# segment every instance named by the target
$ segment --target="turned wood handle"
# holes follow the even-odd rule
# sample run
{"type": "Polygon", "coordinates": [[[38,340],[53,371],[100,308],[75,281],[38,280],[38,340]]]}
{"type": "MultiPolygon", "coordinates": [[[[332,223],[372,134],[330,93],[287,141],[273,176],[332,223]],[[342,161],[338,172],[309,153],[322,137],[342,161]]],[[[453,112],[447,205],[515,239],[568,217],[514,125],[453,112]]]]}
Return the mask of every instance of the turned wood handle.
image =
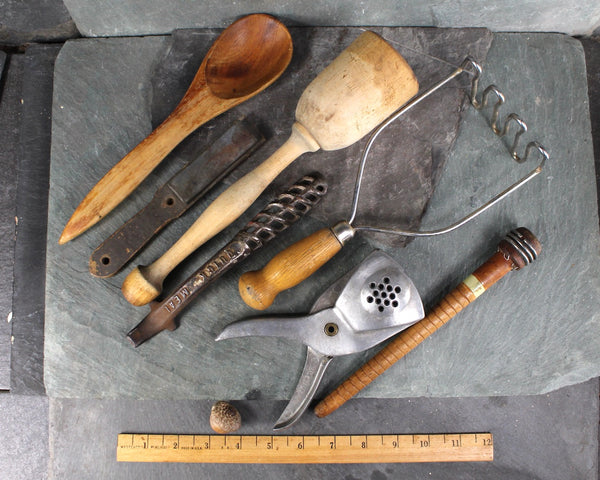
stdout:
{"type": "Polygon", "coordinates": [[[136,268],[126,277],[122,286],[122,293],[127,300],[134,305],[139,306],[147,304],[161,293],[163,280],[176,266],[198,248],[237,219],[260,195],[264,190],[283,169],[299,156],[308,151],[318,150],[318,145],[301,125],[294,124],[290,138],[272,155],[260,165],[233,184],[216,198],[173,246],[151,265],[136,268]]]}
{"type": "Polygon", "coordinates": [[[239,279],[239,292],[245,303],[254,309],[263,310],[269,307],[279,293],[297,285],[310,276],[340,251],[342,247],[342,243],[329,227],[314,233],[290,246],[273,257],[262,270],[246,272],[239,279]]]}
{"type": "Polygon", "coordinates": [[[356,394],[441,327],[484,292],[513,269],[520,269],[535,259],[541,250],[541,245],[535,236],[526,228],[520,228],[511,232],[500,244],[496,253],[452,291],[422,320],[395,336],[393,340],[354,373],[335,390],[317,404],[314,411],[318,417],[324,417],[333,412],[356,394]]]}

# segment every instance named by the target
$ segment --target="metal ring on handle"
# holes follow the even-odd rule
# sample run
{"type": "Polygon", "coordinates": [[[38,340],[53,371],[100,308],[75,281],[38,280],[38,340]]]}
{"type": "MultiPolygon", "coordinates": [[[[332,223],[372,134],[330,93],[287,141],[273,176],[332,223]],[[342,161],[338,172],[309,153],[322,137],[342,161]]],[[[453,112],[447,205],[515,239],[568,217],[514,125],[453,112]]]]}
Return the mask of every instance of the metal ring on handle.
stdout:
{"type": "Polygon", "coordinates": [[[483,91],[480,102],[477,98],[480,76],[482,72],[481,66],[471,57],[467,57],[460,66],[449,75],[419,95],[395,112],[371,133],[360,160],[355,186],[350,218],[348,222],[355,230],[359,230],[413,237],[433,236],[447,233],[456,229],[473,219],[497,203],[522,186],[540,173],[549,155],[546,149],[538,141],[532,141],[527,144],[523,156],[517,155],[517,150],[521,137],[527,130],[527,125],[517,114],[511,113],[505,118],[502,128],[497,127],[500,107],[505,101],[505,96],[496,86],[490,85],[483,91]],[[484,204],[453,224],[437,229],[426,231],[420,231],[382,228],[369,226],[352,226],[356,217],[364,169],[372,145],[382,131],[395,120],[461,73],[466,73],[472,75],[470,98],[470,103],[475,109],[480,110],[487,106],[490,95],[494,94],[497,98],[492,111],[490,126],[493,132],[501,138],[507,134],[511,123],[516,123],[518,127],[511,146],[509,150],[512,158],[519,163],[525,163],[530,156],[532,150],[537,150],[541,157],[540,162],[537,167],[516,182],[484,204]]]}

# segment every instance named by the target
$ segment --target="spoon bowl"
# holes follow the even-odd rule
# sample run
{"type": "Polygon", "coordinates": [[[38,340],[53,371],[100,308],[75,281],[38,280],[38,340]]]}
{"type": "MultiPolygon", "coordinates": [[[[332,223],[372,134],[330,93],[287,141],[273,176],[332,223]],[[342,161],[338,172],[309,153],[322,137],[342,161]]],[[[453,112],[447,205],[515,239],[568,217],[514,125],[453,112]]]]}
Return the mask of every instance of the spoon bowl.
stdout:
{"type": "Polygon", "coordinates": [[[254,15],[240,19],[224,32],[208,53],[205,71],[207,85],[215,96],[228,99],[247,95],[265,88],[274,82],[285,69],[291,60],[292,52],[291,38],[287,29],[278,21],[267,15],[254,15]]]}
{"type": "Polygon", "coordinates": [[[253,14],[242,18],[231,24],[216,40],[205,57],[185,95],[167,119],[110,170],[92,189],[76,209],[62,232],[59,243],[64,244],[82,233],[103,218],[125,199],[179,143],[201,125],[259,93],[273,83],[285,70],[292,57],[292,40],[287,28],[275,18],[264,14],[253,14]]]}

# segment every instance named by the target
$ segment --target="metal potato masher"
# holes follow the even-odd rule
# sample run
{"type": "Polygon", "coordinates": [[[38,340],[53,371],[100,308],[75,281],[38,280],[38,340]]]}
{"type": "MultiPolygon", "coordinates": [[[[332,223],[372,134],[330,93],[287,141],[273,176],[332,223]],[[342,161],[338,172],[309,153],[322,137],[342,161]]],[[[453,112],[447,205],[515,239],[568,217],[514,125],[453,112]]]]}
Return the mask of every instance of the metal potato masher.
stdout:
{"type": "Polygon", "coordinates": [[[456,229],[473,219],[500,201],[539,174],[549,156],[545,148],[535,140],[527,144],[523,155],[519,156],[517,152],[521,137],[527,130],[527,125],[517,114],[511,113],[505,119],[503,125],[499,125],[499,113],[501,105],[505,102],[505,95],[494,85],[489,85],[483,91],[478,101],[479,80],[482,70],[481,66],[468,56],[460,66],[449,75],[413,99],[394,113],[371,133],[360,160],[349,218],[332,226],[318,231],[280,252],[260,270],[244,273],[239,280],[240,295],[249,306],[259,310],[265,309],[271,305],[277,294],[298,284],[311,275],[336,254],[359,231],[367,231],[411,237],[420,237],[440,235],[456,229]],[[534,169],[484,204],[453,224],[435,230],[421,231],[383,228],[365,225],[354,225],[357,211],[364,169],[371,147],[381,132],[392,122],[462,73],[472,74],[470,97],[470,104],[479,110],[490,104],[490,96],[496,96],[496,102],[493,107],[490,120],[490,127],[497,136],[504,137],[515,123],[516,127],[510,153],[515,162],[524,163],[529,157],[532,150],[539,152],[540,162],[534,169]]]}

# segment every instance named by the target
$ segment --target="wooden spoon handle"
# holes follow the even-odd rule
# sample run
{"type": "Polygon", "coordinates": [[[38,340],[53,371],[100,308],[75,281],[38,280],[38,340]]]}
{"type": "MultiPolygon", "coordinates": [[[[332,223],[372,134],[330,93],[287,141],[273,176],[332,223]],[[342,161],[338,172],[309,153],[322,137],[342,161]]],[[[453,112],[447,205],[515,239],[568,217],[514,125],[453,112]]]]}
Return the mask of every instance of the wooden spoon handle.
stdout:
{"type": "Polygon", "coordinates": [[[245,272],[239,279],[239,291],[242,298],[247,305],[258,310],[263,310],[269,307],[279,293],[297,285],[312,275],[339,252],[346,241],[352,237],[353,229],[344,221],[332,228],[324,228],[293,244],[277,254],[261,270],[245,272]],[[342,233],[335,232],[339,224],[344,226],[342,233]]]}
{"type": "Polygon", "coordinates": [[[500,244],[498,251],[487,261],[450,293],[422,320],[395,336],[392,341],[319,403],[315,407],[315,414],[319,417],[327,416],[342,405],[431,335],[513,269],[520,269],[535,259],[541,250],[541,245],[535,236],[526,228],[520,228],[510,233],[500,244]]]}
{"type": "Polygon", "coordinates": [[[148,136],[106,173],[87,195],[74,212],[65,227],[59,240],[59,244],[64,244],[85,231],[114,209],[118,205],[139,185],[173,148],[183,140],[196,126],[184,121],[183,117],[171,115],[148,136]]]}
{"type": "Polygon", "coordinates": [[[310,151],[316,151],[319,147],[310,134],[299,124],[294,124],[290,138],[270,157],[256,168],[237,181],[215,199],[195,222],[171,248],[161,257],[149,266],[136,268],[127,276],[122,286],[123,296],[134,305],[145,305],[160,294],[164,278],[182,261],[194,251],[233,222],[250,206],[281,171],[301,154],[310,151]]]}

